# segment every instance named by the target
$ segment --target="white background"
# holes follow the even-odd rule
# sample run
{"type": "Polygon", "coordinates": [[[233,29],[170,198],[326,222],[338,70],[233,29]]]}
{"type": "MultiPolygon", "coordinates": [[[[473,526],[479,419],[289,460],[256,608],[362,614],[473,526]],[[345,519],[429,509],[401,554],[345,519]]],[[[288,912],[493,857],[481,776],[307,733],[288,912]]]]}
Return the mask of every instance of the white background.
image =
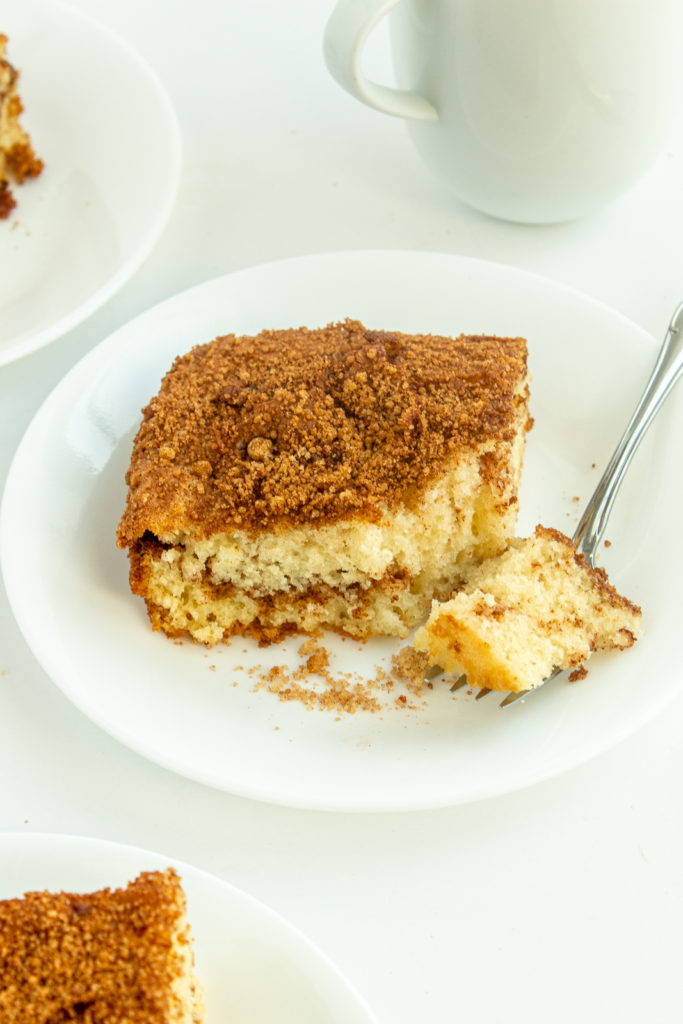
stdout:
{"type": "MultiPolygon", "coordinates": [[[[381,1022],[522,1022],[671,1022],[683,1020],[682,866],[683,697],[637,735],[578,769],[526,791],[451,810],[405,814],[355,815],[296,811],[235,798],[174,776],[119,746],[72,707],[39,668],[14,623],[3,591],[0,604],[0,829],[92,835],[148,847],[214,872],[280,911],[328,953],[371,1004],[381,1022]]],[[[0,369],[0,470],[3,478],[29,419],[69,367],[110,332],[156,302],[205,279],[266,260],[333,249],[394,247],[452,252],[508,263],[553,277],[605,301],[659,338],[683,292],[683,126],[678,125],[662,157],[638,185],[604,211],[583,222],[536,229],[494,221],[465,208],[430,178],[412,149],[403,125],[359,105],[337,87],[323,65],[321,37],[331,6],[328,0],[249,0],[78,0],[76,4],[129,40],[161,78],[177,111],[183,140],[183,172],[177,204],[157,247],[131,281],[85,324],[41,351],[0,369]]],[[[367,59],[377,75],[391,76],[380,32],[367,59]]]]}

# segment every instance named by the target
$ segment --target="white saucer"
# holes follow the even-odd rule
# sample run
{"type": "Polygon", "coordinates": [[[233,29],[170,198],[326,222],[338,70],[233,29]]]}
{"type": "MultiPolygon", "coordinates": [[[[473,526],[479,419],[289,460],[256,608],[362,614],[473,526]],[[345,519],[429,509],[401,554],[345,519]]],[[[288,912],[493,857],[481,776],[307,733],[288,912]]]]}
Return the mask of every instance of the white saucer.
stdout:
{"type": "MultiPolygon", "coordinates": [[[[611,518],[602,562],[619,590],[644,607],[645,637],[626,653],[591,658],[587,679],[572,685],[559,680],[523,703],[502,711],[495,696],[479,702],[462,690],[454,697],[437,681],[425,707],[337,717],[258,691],[242,665],[291,662],[297,643],[262,650],[244,640],[208,651],[187,641],[180,646],[150,628],[142,602],[128,591],[126,557],[115,545],[115,529],[125,501],[125,474],[142,407],[154,393],[175,355],[220,333],[251,333],[265,327],[317,325],[352,315],[377,328],[452,334],[464,332],[524,335],[529,342],[534,428],[528,437],[518,533],[528,534],[538,521],[572,534],[582,503],[589,497],[650,373],[657,346],[650,336],[613,311],[557,284],[502,266],[447,255],[393,251],[316,255],[258,267],[203,284],[156,307],[116,332],[82,360],[51,394],[27,431],[9,474],[0,524],[1,552],[8,595],[19,625],[39,661],[71,701],[109,733],[152,760],[191,778],[246,796],[303,807],[352,810],[401,810],[451,805],[523,787],[581,763],[637,729],[680,691],[683,671],[679,654],[680,602],[672,601],[683,577],[683,475],[678,471],[683,423],[682,393],[673,394],[634,460],[611,518]]],[[[399,645],[389,640],[361,645],[329,639],[336,665],[370,679],[399,645]]]]}
{"type": "Polygon", "coordinates": [[[78,324],[110,298],[132,275],[148,255],[168,219],[177,190],[180,168],[180,144],[176,118],[165,93],[150,69],[128,45],[101,25],[55,0],[3,0],[1,29],[9,38],[7,57],[20,71],[19,90],[24,106],[22,122],[45,166],[40,176],[12,189],[18,204],[8,220],[0,222],[0,265],[3,271],[0,292],[0,366],[46,345],[78,324]]]}
{"type": "Polygon", "coordinates": [[[145,870],[162,870],[172,865],[178,871],[188,902],[188,917],[195,941],[196,972],[203,987],[207,1024],[281,1024],[284,1020],[305,1024],[376,1024],[375,1016],[327,957],[296,929],[264,905],[220,879],[184,863],[151,852],[100,840],[60,835],[56,834],[0,834],[0,899],[22,896],[27,891],[47,890],[86,893],[103,887],[121,887],[145,870]]]}

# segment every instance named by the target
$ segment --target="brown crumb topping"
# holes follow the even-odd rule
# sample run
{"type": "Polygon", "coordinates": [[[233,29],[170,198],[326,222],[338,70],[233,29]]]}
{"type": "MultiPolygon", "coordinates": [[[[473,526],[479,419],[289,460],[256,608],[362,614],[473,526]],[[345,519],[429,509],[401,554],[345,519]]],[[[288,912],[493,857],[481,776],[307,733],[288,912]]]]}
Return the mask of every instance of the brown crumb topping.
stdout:
{"type": "Polygon", "coordinates": [[[7,165],[17,182],[22,185],[26,178],[32,178],[38,176],[43,168],[43,162],[34,153],[32,148],[28,142],[13,146],[7,155],[7,165]]]}
{"type": "Polygon", "coordinates": [[[18,121],[24,107],[16,90],[20,72],[4,57],[8,40],[6,35],[0,33],[0,219],[6,219],[16,204],[10,185],[10,179],[21,185],[25,179],[38,176],[43,168],[43,162],[35,153],[32,147],[30,138],[18,121]]]}
{"type": "Polygon", "coordinates": [[[266,671],[258,670],[259,678],[255,690],[266,689],[284,702],[297,701],[309,709],[328,710],[354,715],[358,710],[376,712],[382,709],[372,684],[353,679],[351,674],[334,675],[329,669],[329,653],[325,647],[310,639],[303,643],[299,649],[299,654],[306,659],[305,664],[293,670],[279,664],[266,671]],[[315,686],[312,677],[317,677],[322,686],[315,686]]]}
{"type": "Polygon", "coordinates": [[[13,196],[7,180],[0,181],[0,219],[4,219],[8,218],[12,210],[16,205],[16,201],[13,196]]]}
{"type": "Polygon", "coordinates": [[[427,684],[426,677],[429,667],[429,659],[427,654],[410,646],[401,649],[392,656],[392,674],[394,678],[405,683],[413,693],[419,694],[427,684]]]}
{"type": "Polygon", "coordinates": [[[372,679],[357,673],[334,670],[330,667],[330,655],[324,644],[315,638],[308,638],[297,648],[302,664],[295,668],[279,664],[268,668],[260,666],[252,667],[248,672],[256,678],[255,691],[266,690],[285,702],[297,701],[310,710],[333,711],[339,720],[342,715],[355,714],[360,711],[376,714],[389,708],[415,710],[425,702],[418,699],[424,696],[424,689],[433,689],[432,684],[426,681],[427,656],[411,647],[405,647],[393,655],[390,669],[386,671],[378,664],[375,668],[372,679]],[[405,693],[392,694],[396,687],[404,689],[405,693]]]}
{"type": "MultiPolygon", "coordinates": [[[[526,375],[526,344],[523,339],[480,336],[441,337],[370,330],[354,320],[315,329],[266,330],[253,337],[222,336],[177,359],[163,381],[160,391],[144,410],[128,473],[128,503],[118,531],[118,544],[125,548],[148,531],[158,536],[184,530],[199,538],[234,528],[257,529],[332,521],[356,515],[373,520],[441,472],[444,461],[481,442],[509,441],[515,436],[514,419],[527,395],[517,394],[526,375]]],[[[498,471],[494,457],[490,471],[498,471]]]]}
{"type": "Polygon", "coordinates": [[[185,901],[178,877],[173,868],[162,872],[144,872],[123,890],[105,889],[85,895],[72,893],[28,892],[23,898],[0,901],[0,1020],[5,1024],[54,1024],[73,1021],[102,1024],[167,1024],[172,985],[177,969],[169,956],[176,928],[185,915],[185,901]]]}

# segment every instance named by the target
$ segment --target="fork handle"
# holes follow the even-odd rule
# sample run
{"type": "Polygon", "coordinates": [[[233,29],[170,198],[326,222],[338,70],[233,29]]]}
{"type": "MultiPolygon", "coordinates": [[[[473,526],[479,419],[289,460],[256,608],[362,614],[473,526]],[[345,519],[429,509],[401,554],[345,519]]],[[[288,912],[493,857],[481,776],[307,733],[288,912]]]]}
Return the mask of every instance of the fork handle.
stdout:
{"type": "Polygon", "coordinates": [[[662,404],[683,372],[683,302],[674,312],[651,375],[632,417],[579,521],[573,540],[578,551],[587,556],[591,564],[606,528],[613,504],[633,455],[662,404]]]}

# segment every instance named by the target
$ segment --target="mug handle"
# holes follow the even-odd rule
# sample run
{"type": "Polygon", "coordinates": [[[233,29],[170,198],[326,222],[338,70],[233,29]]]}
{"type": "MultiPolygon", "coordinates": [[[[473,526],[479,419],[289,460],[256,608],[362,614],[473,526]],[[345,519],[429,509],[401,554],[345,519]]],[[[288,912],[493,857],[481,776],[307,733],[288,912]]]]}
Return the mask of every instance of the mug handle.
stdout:
{"type": "Polygon", "coordinates": [[[384,86],[367,79],[362,71],[361,64],[362,53],[368,37],[378,23],[400,0],[339,0],[330,17],[324,33],[323,50],[328,69],[340,85],[358,100],[382,112],[395,116],[416,120],[438,120],[438,112],[430,102],[416,92],[384,86]]]}

